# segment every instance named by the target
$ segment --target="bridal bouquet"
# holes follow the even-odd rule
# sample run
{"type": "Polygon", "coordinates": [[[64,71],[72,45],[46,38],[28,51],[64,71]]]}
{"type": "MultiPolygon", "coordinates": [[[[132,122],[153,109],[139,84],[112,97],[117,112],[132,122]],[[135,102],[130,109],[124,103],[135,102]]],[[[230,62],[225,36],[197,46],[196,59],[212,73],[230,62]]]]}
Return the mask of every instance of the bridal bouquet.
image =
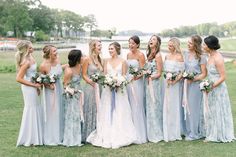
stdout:
{"type": "Polygon", "coordinates": [[[138,77],[137,76],[142,74],[143,73],[143,69],[141,68],[137,68],[130,65],[128,70],[129,72],[129,74],[133,75],[134,77],[138,77]]]}
{"type": "Polygon", "coordinates": [[[199,84],[200,88],[201,91],[210,92],[212,90],[213,82],[207,79],[204,80],[200,82],[202,83],[199,84]]]}
{"type": "Polygon", "coordinates": [[[184,71],[182,76],[183,76],[184,79],[193,80],[194,78],[197,74],[197,73],[192,72],[188,72],[184,71]]]}
{"type": "Polygon", "coordinates": [[[116,76],[110,75],[105,75],[104,84],[105,85],[109,86],[111,90],[115,90],[117,93],[118,89],[121,89],[122,94],[123,92],[123,90],[126,85],[127,87],[128,82],[129,83],[126,78],[127,77],[121,76],[114,75],[116,76]]]}
{"type": "Polygon", "coordinates": [[[36,73],[35,76],[32,77],[31,80],[33,83],[48,84],[52,84],[56,82],[56,81],[59,77],[57,75],[53,74],[52,75],[48,74],[44,75],[46,74],[42,74],[36,73]]]}
{"type": "Polygon", "coordinates": [[[165,79],[170,81],[174,81],[178,75],[178,73],[176,72],[164,72],[164,77],[165,79]]]}

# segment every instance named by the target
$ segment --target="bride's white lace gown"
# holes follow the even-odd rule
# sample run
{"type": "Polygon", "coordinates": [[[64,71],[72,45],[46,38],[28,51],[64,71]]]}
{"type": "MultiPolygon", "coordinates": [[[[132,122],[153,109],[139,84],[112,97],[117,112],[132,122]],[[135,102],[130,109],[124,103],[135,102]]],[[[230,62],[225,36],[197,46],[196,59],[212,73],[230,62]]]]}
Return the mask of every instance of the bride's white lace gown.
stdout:
{"type": "MultiPolygon", "coordinates": [[[[131,108],[128,99],[126,88],[123,90],[123,94],[120,89],[116,92],[112,92],[109,87],[105,87],[102,92],[101,99],[101,103],[98,110],[97,129],[91,133],[87,139],[87,141],[93,145],[102,147],[107,148],[117,148],[129,145],[137,141],[137,137],[135,128],[132,119],[131,108]],[[115,102],[112,108],[112,101],[115,102]]],[[[118,75],[122,75],[122,62],[113,68],[109,62],[107,64],[107,73],[113,75],[117,74],[118,75]]]]}

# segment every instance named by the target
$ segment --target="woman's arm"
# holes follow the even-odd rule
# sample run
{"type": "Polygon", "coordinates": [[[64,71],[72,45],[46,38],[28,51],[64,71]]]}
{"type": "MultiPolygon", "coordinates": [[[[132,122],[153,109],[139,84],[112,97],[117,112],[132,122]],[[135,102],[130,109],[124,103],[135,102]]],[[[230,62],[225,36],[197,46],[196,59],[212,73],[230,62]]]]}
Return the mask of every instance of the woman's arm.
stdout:
{"type": "Polygon", "coordinates": [[[127,70],[127,64],[125,60],[122,60],[122,75],[125,76],[126,76],[127,70]]]}
{"type": "Polygon", "coordinates": [[[27,70],[30,66],[30,62],[29,61],[25,61],[20,67],[16,77],[16,81],[22,84],[33,87],[38,88],[41,86],[41,85],[37,83],[33,83],[24,79],[24,75],[25,75],[27,70]]]}
{"type": "Polygon", "coordinates": [[[224,82],[226,77],[225,72],[224,61],[222,57],[220,56],[218,56],[215,60],[215,64],[216,68],[220,75],[220,78],[216,81],[214,82],[213,87],[214,88],[218,86],[223,82],[224,82]]]}
{"type": "Polygon", "coordinates": [[[162,73],[163,65],[162,57],[160,53],[158,53],[155,57],[155,61],[157,66],[156,71],[157,69],[157,73],[152,75],[152,77],[151,75],[152,79],[159,79],[160,78],[162,73]]]}
{"type": "Polygon", "coordinates": [[[95,85],[95,83],[88,77],[87,72],[89,64],[89,58],[84,58],[82,69],[82,76],[85,81],[89,84],[94,87],[95,85]]]}
{"type": "Polygon", "coordinates": [[[193,81],[196,82],[194,81],[199,81],[203,79],[207,76],[207,73],[206,64],[201,64],[200,66],[201,70],[201,74],[200,74],[195,77],[194,77],[193,81]]]}

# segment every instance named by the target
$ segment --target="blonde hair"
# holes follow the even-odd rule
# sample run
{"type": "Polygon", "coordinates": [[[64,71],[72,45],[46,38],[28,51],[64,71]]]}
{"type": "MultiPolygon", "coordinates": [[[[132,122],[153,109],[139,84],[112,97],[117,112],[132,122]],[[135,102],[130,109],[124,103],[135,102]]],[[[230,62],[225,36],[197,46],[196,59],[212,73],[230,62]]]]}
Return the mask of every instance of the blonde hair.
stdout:
{"type": "Polygon", "coordinates": [[[18,70],[20,66],[25,59],[26,57],[29,53],[28,54],[28,49],[30,45],[31,44],[32,44],[30,41],[26,40],[21,40],[17,42],[17,47],[16,45],[17,51],[15,55],[16,62],[16,66],[17,70],[18,70]]]}
{"type": "Polygon", "coordinates": [[[176,52],[182,54],[182,52],[180,46],[180,40],[178,38],[174,37],[170,39],[171,40],[168,40],[172,42],[176,52]]]}
{"type": "Polygon", "coordinates": [[[91,40],[89,43],[89,55],[91,58],[94,64],[96,65],[95,61],[95,57],[98,57],[98,60],[101,65],[102,65],[102,61],[100,55],[99,57],[99,53],[98,56],[95,51],[96,47],[96,44],[101,41],[97,40],[91,40]]]}
{"type": "Polygon", "coordinates": [[[50,58],[50,53],[52,48],[56,46],[51,45],[47,45],[43,47],[43,58],[48,59],[50,58]]]}

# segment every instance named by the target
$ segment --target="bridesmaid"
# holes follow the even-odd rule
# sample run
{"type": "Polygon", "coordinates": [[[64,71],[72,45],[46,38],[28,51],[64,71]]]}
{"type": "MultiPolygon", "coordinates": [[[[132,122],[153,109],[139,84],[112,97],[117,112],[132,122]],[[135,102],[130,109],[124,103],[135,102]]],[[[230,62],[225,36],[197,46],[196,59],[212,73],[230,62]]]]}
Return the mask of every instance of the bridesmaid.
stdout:
{"type": "Polygon", "coordinates": [[[201,37],[197,35],[193,35],[188,42],[188,52],[184,52],[185,67],[185,71],[189,73],[195,73],[196,75],[193,80],[183,80],[187,83],[185,83],[186,89],[186,99],[185,101],[185,97],[183,101],[184,103],[186,100],[187,107],[189,108],[189,114],[186,114],[186,122],[185,120],[186,126],[186,135],[185,140],[195,140],[201,138],[200,132],[199,127],[200,129],[200,111],[202,99],[202,93],[200,90],[199,85],[199,81],[205,78],[207,74],[206,65],[206,59],[202,54],[202,49],[201,47],[202,41],[201,37]]]}
{"type": "Polygon", "coordinates": [[[31,79],[36,73],[36,68],[37,66],[35,60],[32,55],[33,51],[32,43],[29,41],[22,40],[17,43],[17,48],[18,50],[16,54],[16,60],[17,72],[16,81],[20,83],[21,83],[21,89],[23,94],[24,104],[24,109],[21,124],[20,130],[17,142],[17,146],[22,145],[26,146],[37,145],[43,145],[43,110],[39,100],[39,93],[41,85],[37,83],[33,83],[32,84],[31,79]]]}
{"type": "Polygon", "coordinates": [[[69,53],[68,58],[69,62],[68,60],[69,68],[68,66],[65,70],[64,77],[64,82],[65,93],[68,88],[76,91],[78,91],[73,94],[69,95],[65,95],[65,125],[64,130],[63,145],[68,146],[81,146],[81,123],[80,123],[83,119],[83,113],[83,93],[82,93],[80,84],[81,78],[81,67],[80,62],[81,64],[81,58],[82,54],[80,50],[71,50],[69,53]]]}
{"type": "MultiPolygon", "coordinates": [[[[132,114],[132,118],[137,132],[137,136],[138,140],[137,139],[137,144],[141,144],[147,142],[146,127],[146,122],[144,106],[144,82],[142,74],[141,76],[134,77],[132,79],[132,83],[131,83],[127,86],[128,91],[128,95],[131,106],[132,114]]],[[[132,36],[129,40],[129,48],[130,52],[127,55],[127,61],[128,67],[132,66],[136,68],[143,68],[145,63],[145,59],[144,55],[139,49],[140,44],[140,40],[138,36],[132,36]]],[[[129,73],[128,75],[128,79],[132,77],[129,73]]]]}
{"type": "Polygon", "coordinates": [[[220,47],[220,45],[217,37],[211,35],[211,36],[206,37],[204,40],[203,48],[209,55],[209,57],[207,65],[208,75],[209,80],[213,81],[213,89],[208,94],[208,103],[209,109],[206,117],[206,136],[205,141],[222,142],[231,142],[235,140],[234,133],[233,119],[232,117],[231,106],[229,97],[226,83],[225,82],[225,73],[224,60],[221,54],[217,51],[220,47]]]}
{"type": "Polygon", "coordinates": [[[84,93],[85,97],[84,110],[83,108],[84,114],[84,122],[82,128],[82,142],[86,142],[86,140],[90,133],[96,129],[97,109],[100,97],[100,92],[97,84],[91,80],[89,76],[95,73],[100,73],[103,71],[102,60],[100,56],[101,51],[102,47],[101,42],[98,40],[91,40],[89,44],[89,56],[85,57],[82,68],[82,74],[83,78],[86,82],[86,84],[83,88],[84,93]]]}
{"type": "Polygon", "coordinates": [[[164,87],[165,91],[164,95],[163,112],[163,127],[164,141],[168,142],[169,141],[181,140],[181,119],[180,110],[182,105],[181,104],[181,94],[182,96],[181,88],[182,90],[180,79],[181,81],[181,72],[183,72],[184,68],[184,62],[182,54],[181,55],[180,43],[179,39],[175,38],[171,38],[168,43],[168,47],[169,53],[165,58],[164,65],[164,71],[167,72],[176,73],[178,74],[175,80],[169,80],[165,79],[164,82],[164,87]]]}
{"type": "Polygon", "coordinates": [[[147,76],[145,81],[146,89],[145,87],[146,101],[146,105],[147,135],[148,140],[152,142],[158,142],[162,140],[163,140],[163,125],[162,121],[163,121],[162,115],[163,111],[162,112],[163,105],[162,107],[161,92],[161,84],[160,79],[162,72],[163,64],[162,57],[160,53],[160,50],[161,40],[159,36],[153,35],[150,39],[148,44],[147,55],[147,61],[148,61],[145,66],[149,69],[153,67],[154,71],[151,76],[147,76]]]}
{"type": "Polygon", "coordinates": [[[64,119],[64,109],[62,103],[62,91],[63,89],[60,77],[61,77],[62,73],[62,69],[57,52],[57,48],[52,45],[46,45],[43,49],[43,56],[44,60],[40,66],[40,72],[43,74],[56,75],[58,78],[55,84],[45,86],[45,98],[44,115],[45,120],[44,137],[44,144],[47,145],[56,145],[61,144],[63,137],[63,131],[64,125],[63,127],[64,119]]]}

